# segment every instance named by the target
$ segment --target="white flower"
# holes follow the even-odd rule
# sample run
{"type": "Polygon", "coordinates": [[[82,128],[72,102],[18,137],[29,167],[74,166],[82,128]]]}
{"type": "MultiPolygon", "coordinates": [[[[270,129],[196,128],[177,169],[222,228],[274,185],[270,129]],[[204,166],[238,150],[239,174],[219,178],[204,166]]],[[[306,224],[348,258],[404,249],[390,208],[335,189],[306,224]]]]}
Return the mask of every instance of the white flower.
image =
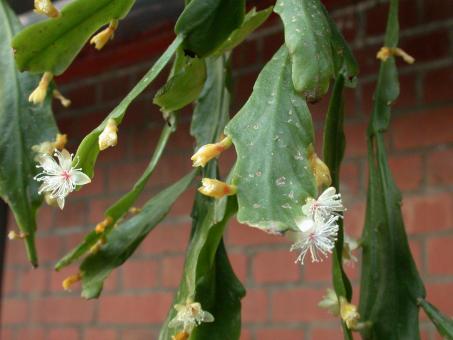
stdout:
{"type": "Polygon", "coordinates": [[[313,219],[306,218],[297,224],[301,232],[299,236],[299,240],[297,241],[291,246],[290,251],[296,250],[300,250],[300,254],[295,262],[300,262],[304,265],[304,259],[308,251],[310,251],[312,262],[317,262],[322,261],[322,256],[326,257],[328,253],[331,253],[336,241],[339,228],[337,221],[340,217],[333,215],[326,220],[317,218],[313,219]]]}
{"type": "Polygon", "coordinates": [[[77,186],[89,183],[91,180],[86,174],[72,166],[72,156],[65,148],[61,152],[57,150],[54,154],[58,159],[58,164],[52,156],[45,154],[40,155],[38,160],[40,164],[36,166],[44,170],[33,178],[39,182],[43,182],[39,190],[39,194],[46,193],[52,198],[56,198],[58,205],[62,210],[64,207],[65,199],[68,194],[75,190],[77,186]]]}
{"type": "Polygon", "coordinates": [[[169,322],[168,327],[173,328],[182,328],[184,332],[191,333],[193,328],[199,325],[203,322],[213,322],[214,320],[213,315],[206,311],[203,311],[200,303],[187,301],[185,305],[177,304],[173,307],[177,310],[177,315],[169,322]]]}
{"type": "Polygon", "coordinates": [[[312,198],[308,198],[305,205],[303,205],[302,210],[305,215],[310,217],[314,219],[318,218],[322,218],[327,219],[332,215],[342,216],[339,214],[346,210],[343,205],[341,198],[341,194],[336,194],[336,189],[333,187],[329,187],[319,196],[317,200],[312,198]]]}

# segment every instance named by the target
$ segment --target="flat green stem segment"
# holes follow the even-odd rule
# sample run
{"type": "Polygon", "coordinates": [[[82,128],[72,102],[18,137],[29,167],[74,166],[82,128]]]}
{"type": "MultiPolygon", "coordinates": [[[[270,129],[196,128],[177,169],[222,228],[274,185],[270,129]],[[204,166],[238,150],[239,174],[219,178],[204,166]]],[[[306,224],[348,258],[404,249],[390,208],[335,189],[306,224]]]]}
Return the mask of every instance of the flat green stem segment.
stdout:
{"type": "Polygon", "coordinates": [[[236,149],[237,161],[233,172],[232,183],[238,186],[237,194],[239,207],[238,221],[275,233],[281,233],[289,229],[297,230],[296,222],[304,217],[301,208],[308,197],[316,197],[317,193],[315,181],[308,158],[308,148],[313,145],[314,135],[311,116],[306,103],[294,90],[291,78],[291,63],[288,51],[284,45],[266,65],[257,79],[251,96],[245,105],[230,122],[225,129],[226,135],[231,136],[236,149]]]}
{"type": "Polygon", "coordinates": [[[17,224],[21,231],[28,235],[24,240],[29,260],[33,266],[38,266],[38,261],[34,241],[36,226],[36,211],[43,199],[38,195],[39,183],[32,179],[37,172],[35,159],[36,155],[32,150],[32,146],[47,141],[53,141],[58,131],[51,110],[51,96],[49,96],[43,105],[36,106],[28,102],[28,95],[38,86],[39,78],[26,74],[20,74],[16,69],[14,60],[10,47],[13,35],[21,30],[21,26],[13,11],[8,6],[5,0],[0,0],[0,7],[0,77],[0,195],[9,205],[15,217],[17,224]]]}
{"type": "Polygon", "coordinates": [[[273,8],[269,6],[269,8],[257,12],[255,8],[253,8],[246,14],[242,23],[240,27],[233,31],[230,35],[216,50],[213,54],[217,56],[221,55],[232,50],[240,44],[254,31],[265,22],[271,13],[273,8]]]}
{"type": "Polygon", "coordinates": [[[99,153],[98,138],[105,127],[109,119],[114,119],[118,125],[121,123],[128,107],[139,94],[143,92],[148,85],[155,79],[171,59],[182,42],[183,38],[181,36],[177,36],[173,42],[150,69],[121,102],[104,120],[101,124],[88,134],[82,141],[77,151],[75,159],[79,162],[78,165],[88,176],[93,177],[94,173],[94,166],[99,153]]]}
{"type": "Polygon", "coordinates": [[[153,100],[153,103],[160,106],[162,112],[173,112],[181,109],[196,100],[202,90],[206,77],[206,70],[204,60],[197,58],[191,58],[178,53],[177,61],[174,68],[175,72],[166,83],[166,84],[157,91],[153,100]]]}
{"type": "Polygon", "coordinates": [[[330,80],[335,78],[341,69],[347,79],[355,77],[358,71],[356,63],[349,48],[323,6],[319,0],[278,0],[274,10],[283,20],[285,32],[285,43],[291,56],[292,64],[292,78],[295,89],[303,95],[308,101],[313,102],[318,100],[328,91],[330,80]]]}
{"type": "MultiPolygon", "coordinates": [[[[203,308],[213,314],[215,322],[211,324],[204,323],[197,327],[191,335],[190,340],[212,339],[217,340],[235,340],[239,339],[241,323],[240,314],[240,300],[245,294],[244,289],[234,274],[229,263],[222,241],[222,237],[226,223],[237,210],[237,203],[234,197],[226,198],[215,202],[211,199],[198,194],[194,208],[193,235],[187,253],[183,278],[175,299],[175,304],[184,304],[187,299],[200,302],[203,308]]],[[[168,322],[174,318],[176,313],[172,307],[160,333],[159,340],[170,340],[180,330],[167,328],[168,322]]]]}
{"type": "MultiPolygon", "coordinates": [[[[112,221],[106,232],[108,232],[114,224],[128,212],[144,189],[146,184],[154,171],[161,157],[171,135],[176,130],[176,120],[173,114],[169,121],[170,125],[165,125],[151,159],[147,167],[142,175],[137,181],[129,192],[124,195],[106,210],[105,216],[111,217],[112,221]]],[[[103,236],[103,234],[98,234],[93,230],[85,237],[83,241],[62,258],[58,262],[55,266],[55,270],[59,270],[69,265],[90,251],[90,250],[103,236]]]]}
{"type": "MultiPolygon", "coordinates": [[[[387,339],[391,340],[408,339],[419,340],[418,313],[417,299],[425,297],[425,290],[410,251],[401,212],[401,195],[394,182],[387,159],[383,134],[388,127],[390,120],[390,105],[395,101],[399,94],[398,76],[394,58],[390,58],[381,64],[374,100],[374,107],[368,131],[368,154],[369,176],[367,206],[365,226],[362,238],[363,246],[361,288],[361,292],[359,310],[363,321],[370,321],[372,326],[366,329],[362,333],[364,339],[387,339]]],[[[385,45],[389,47],[397,47],[398,39],[398,0],[391,0],[385,45]]]]}
{"type": "Polygon", "coordinates": [[[98,252],[87,257],[83,262],[80,267],[82,275],[82,297],[89,299],[98,297],[101,293],[104,281],[113,270],[124,263],[133,253],[147,235],[157,224],[163,220],[176,200],[188,187],[192,182],[196,174],[195,170],[183,178],[158,194],[145,204],[141,212],[130,219],[116,226],[107,236],[106,244],[101,247],[98,252]]]}
{"type": "Polygon", "coordinates": [[[186,51],[199,57],[205,57],[209,55],[227,39],[233,31],[237,29],[243,22],[245,11],[245,0],[192,0],[187,5],[183,12],[180,16],[175,26],[175,32],[179,35],[185,35],[184,48],[186,51]]]}
{"type": "Polygon", "coordinates": [[[12,43],[18,68],[22,71],[29,71],[35,73],[52,72],[55,76],[63,73],[69,66],[91,36],[101,27],[114,19],[120,19],[127,15],[136,0],[74,0],[63,8],[59,17],[50,19],[31,25],[16,35],[12,43]]]}
{"type": "Polygon", "coordinates": [[[217,58],[212,57],[205,59],[207,72],[207,80],[198,100],[195,108],[193,114],[191,126],[191,135],[195,137],[198,148],[205,144],[216,142],[216,140],[221,134],[229,117],[229,109],[231,94],[228,86],[229,78],[229,66],[224,55],[217,58]]]}
{"type": "MultiPolygon", "coordinates": [[[[337,192],[340,192],[340,169],[342,160],[344,155],[345,144],[344,127],[343,129],[344,111],[343,93],[344,85],[344,76],[340,74],[336,80],[330,101],[324,127],[324,133],[323,154],[325,164],[329,167],[332,180],[332,185],[336,188],[337,192]]],[[[343,268],[343,250],[344,236],[343,219],[339,220],[339,229],[332,257],[332,271],[333,285],[337,296],[342,296],[351,302],[352,294],[352,286],[343,268]]],[[[352,340],[352,335],[350,331],[343,322],[343,330],[345,339],[352,340]]]]}
{"type": "Polygon", "coordinates": [[[442,313],[434,306],[424,299],[419,299],[419,304],[423,309],[431,321],[432,321],[440,335],[447,339],[453,339],[453,321],[451,317],[447,317],[442,313]]]}

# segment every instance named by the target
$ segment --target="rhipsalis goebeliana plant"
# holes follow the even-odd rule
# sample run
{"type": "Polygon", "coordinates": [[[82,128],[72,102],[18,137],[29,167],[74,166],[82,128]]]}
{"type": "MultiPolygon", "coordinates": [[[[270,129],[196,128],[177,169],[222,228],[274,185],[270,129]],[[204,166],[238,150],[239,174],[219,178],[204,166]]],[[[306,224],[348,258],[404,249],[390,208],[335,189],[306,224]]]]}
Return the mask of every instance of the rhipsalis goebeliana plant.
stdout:
{"type": "Polygon", "coordinates": [[[369,176],[366,220],[362,239],[354,243],[344,234],[343,214],[347,209],[340,193],[339,177],[345,146],[343,127],[344,87],[355,87],[358,66],[348,45],[320,0],[277,0],[273,8],[246,11],[245,0],[189,0],[176,23],[174,40],[143,77],[94,130],[88,133],[73,154],[64,148],[69,136],[59,133],[50,109],[53,96],[67,107],[71,102],[58,91],[55,78],[68,68],[86,43],[92,43],[96,49],[106,48],[134,4],[135,0],[73,0],[59,11],[50,0],[35,0],[35,12],[48,17],[23,29],[4,0],[0,0],[0,170],[0,195],[12,208],[19,230],[10,232],[10,239],[23,239],[31,265],[38,266],[38,257],[35,247],[36,211],[43,202],[64,209],[66,197],[84,185],[89,185],[96,172],[98,154],[123,142],[117,135],[130,104],[172,63],[166,84],[155,93],[153,102],[162,112],[162,132],[146,169],[131,189],[108,208],[85,239],[55,264],[56,271],[80,260],[79,271],[62,282],[65,290],[81,280],[83,298],[100,298],[105,278],[128,259],[146,237],[154,237],[152,232],[165,217],[178,197],[194,182],[200,183],[192,211],[192,229],[181,282],[160,334],[159,340],[206,339],[238,340],[241,332],[241,299],[246,294],[229,261],[223,237],[231,218],[267,233],[289,236],[293,243],[288,249],[296,252],[291,267],[332,257],[332,286],[320,304],[340,319],[345,339],[352,339],[352,332],[360,332],[364,339],[419,339],[418,314],[421,305],[443,336],[453,338],[453,322],[425,300],[425,291],[410,251],[400,209],[401,196],[392,179],[387,160],[384,133],[390,123],[390,108],[400,93],[395,58],[411,63],[415,60],[398,46],[398,0],[391,0],[384,46],[376,52],[381,64],[369,127],[363,133],[368,139],[369,176]],[[284,30],[284,43],[262,69],[246,104],[230,118],[232,73],[231,58],[235,48],[268,19],[273,10],[280,17],[284,30]],[[135,204],[155,170],[172,136],[177,133],[178,111],[187,106],[193,107],[191,130],[196,146],[192,159],[194,170],[149,199],[142,208],[135,208],[135,204]],[[310,104],[329,94],[330,100],[324,127],[322,155],[318,156],[310,104]],[[356,259],[351,250],[360,247],[362,273],[359,306],[352,304],[352,286],[343,268],[344,261],[356,259]],[[228,147],[236,151],[236,162],[225,179],[220,176],[217,159],[228,147]]]}

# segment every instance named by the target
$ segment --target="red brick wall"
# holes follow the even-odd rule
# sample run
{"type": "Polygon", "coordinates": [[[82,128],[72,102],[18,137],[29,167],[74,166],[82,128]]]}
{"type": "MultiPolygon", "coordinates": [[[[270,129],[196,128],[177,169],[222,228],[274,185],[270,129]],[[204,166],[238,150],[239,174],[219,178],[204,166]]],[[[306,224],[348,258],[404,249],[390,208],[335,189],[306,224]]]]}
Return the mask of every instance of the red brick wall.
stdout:
{"type": "MultiPolygon", "coordinates": [[[[151,103],[158,83],[149,89],[132,105],[120,130],[118,146],[102,153],[98,162],[94,182],[71,196],[63,212],[45,207],[39,213],[38,245],[41,261],[40,269],[32,270],[25,260],[22,244],[8,242],[2,302],[2,340],[112,340],[154,339],[171,304],[173,293],[179,283],[190,226],[189,215],[194,189],[177,201],[168,218],[147,238],[130,261],[111,275],[100,300],[87,302],[79,298],[78,286],[70,294],[61,289],[61,280],[78,269],[74,266],[57,274],[51,269],[54,262],[78,242],[102,218],[104,209],[130,187],[145,167],[162,125],[161,115],[151,103]]],[[[394,111],[391,131],[387,135],[390,161],[397,182],[404,194],[404,215],[415,259],[428,289],[428,298],[448,314],[453,314],[453,267],[450,260],[453,256],[453,138],[452,12],[452,0],[402,0],[401,5],[401,46],[418,60],[414,65],[401,64],[401,96],[394,111]]],[[[325,289],[330,286],[330,262],[301,266],[293,264],[296,254],[289,253],[289,241],[232,222],[228,229],[226,239],[231,260],[237,273],[248,290],[243,306],[243,340],[341,339],[338,321],[316,306],[325,289]]],[[[59,79],[62,91],[74,101],[69,110],[58,109],[57,116],[61,130],[69,135],[71,152],[75,150],[82,137],[99,123],[128,91],[172,39],[171,23],[166,23],[131,41],[108,46],[99,54],[87,48],[67,74],[59,79]]],[[[347,140],[346,158],[342,170],[342,189],[348,210],[345,217],[347,233],[359,237],[363,222],[366,181],[366,160],[365,129],[369,116],[378,63],[374,56],[382,43],[387,5],[368,1],[325,1],[354,49],[362,70],[358,88],[347,92],[346,128],[347,140]]],[[[236,111],[248,96],[258,72],[282,42],[281,27],[278,18],[274,18],[234,53],[235,99],[232,112],[236,111]]],[[[174,181],[189,170],[193,141],[188,132],[190,112],[185,109],[178,129],[156,173],[151,179],[140,201],[145,201],[150,195],[174,181]]],[[[311,106],[319,137],[327,100],[311,106]]],[[[422,314],[423,339],[437,339],[433,328],[422,314]]],[[[359,276],[357,265],[348,269],[356,290],[359,276]]],[[[221,159],[226,168],[234,158],[234,152],[230,152],[221,159]]]]}

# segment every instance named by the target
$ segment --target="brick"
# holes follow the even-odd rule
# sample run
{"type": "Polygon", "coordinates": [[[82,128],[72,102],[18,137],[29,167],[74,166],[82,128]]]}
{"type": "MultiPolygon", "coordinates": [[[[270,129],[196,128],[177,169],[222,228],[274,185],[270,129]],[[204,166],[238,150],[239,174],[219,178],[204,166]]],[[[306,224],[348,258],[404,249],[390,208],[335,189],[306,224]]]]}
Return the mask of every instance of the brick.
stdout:
{"type": "MultiPolygon", "coordinates": [[[[400,47],[415,58],[416,62],[419,63],[436,60],[449,56],[449,33],[447,29],[433,32],[423,33],[417,36],[413,36],[401,39],[400,47]],[[430,45],[429,49],[424,47],[430,45]]],[[[398,61],[402,64],[402,60],[398,61]]]]}
{"type": "Polygon", "coordinates": [[[115,196],[109,195],[109,197],[105,198],[93,199],[89,201],[88,223],[92,225],[92,228],[94,228],[96,224],[103,220],[105,215],[104,213],[106,209],[110,207],[112,204],[116,202],[119,197],[120,196],[115,196]]]}
{"type": "Polygon", "coordinates": [[[252,332],[248,329],[244,329],[244,327],[241,327],[241,329],[240,340],[252,340],[252,332]]]}
{"type": "MultiPolygon", "coordinates": [[[[67,267],[66,267],[60,271],[49,270],[50,278],[50,290],[54,292],[62,292],[64,291],[62,285],[63,280],[67,278],[68,276],[73,275],[79,271],[78,266],[77,264],[73,264],[67,267]]],[[[71,287],[73,291],[76,291],[80,289],[80,283],[76,283],[71,287]]]]}
{"type": "Polygon", "coordinates": [[[344,338],[339,324],[338,327],[334,329],[322,328],[315,328],[311,330],[311,339],[314,340],[321,340],[325,339],[334,340],[343,340],[344,338]]]}
{"type": "Polygon", "coordinates": [[[157,332],[149,330],[123,330],[122,335],[120,339],[131,340],[145,340],[156,339],[159,337],[158,336],[157,332]]]}
{"type": "Polygon", "coordinates": [[[247,225],[238,223],[234,218],[230,223],[228,230],[228,244],[235,245],[241,245],[245,246],[249,245],[272,244],[280,243],[281,244],[289,244],[288,239],[283,236],[269,234],[257,228],[251,227],[247,225]]]}
{"type": "Polygon", "coordinates": [[[295,340],[303,340],[304,338],[304,332],[303,330],[293,329],[260,329],[256,331],[256,335],[257,339],[262,340],[288,339],[295,340]]]}
{"type": "Polygon", "coordinates": [[[444,185],[453,184],[453,149],[449,149],[445,150],[442,150],[430,153],[427,160],[427,179],[429,184],[435,186],[440,185],[440,186],[444,185]]]}
{"type": "Polygon", "coordinates": [[[348,11],[339,15],[333,15],[333,19],[334,19],[337,26],[341,32],[344,38],[350,43],[354,40],[357,34],[358,26],[356,13],[352,11],[348,11]]]}
{"type": "Polygon", "coordinates": [[[160,185],[165,184],[165,185],[172,184],[187,174],[192,170],[192,162],[190,159],[192,152],[190,151],[184,154],[168,154],[164,155],[156,168],[155,173],[150,184],[152,186],[160,185]]]}
{"type": "Polygon", "coordinates": [[[88,209],[86,202],[80,201],[74,201],[71,199],[66,202],[64,210],[57,212],[55,218],[55,223],[58,228],[65,227],[81,226],[85,224],[86,218],[85,220],[86,215],[83,212],[87,211],[88,209]]]}
{"type": "Polygon", "coordinates": [[[181,280],[183,274],[184,262],[184,256],[173,256],[171,257],[164,257],[161,261],[161,283],[163,287],[176,288],[178,287],[181,280]]]}
{"type": "Polygon", "coordinates": [[[147,161],[131,161],[129,162],[110,167],[108,173],[108,184],[109,192],[115,193],[129,191],[135,182],[139,179],[146,167],[148,163],[147,161]]]}
{"type": "Polygon", "coordinates": [[[284,42],[284,37],[281,31],[276,33],[273,33],[262,38],[262,59],[265,63],[266,62],[272,58],[273,56],[283,44],[284,42]]]}
{"type": "Polygon", "coordinates": [[[363,156],[367,153],[366,136],[366,124],[361,122],[355,123],[347,124],[344,128],[346,139],[346,145],[345,156],[346,158],[359,156],[363,156]]]}
{"type": "Polygon", "coordinates": [[[21,339],[19,340],[26,339],[40,340],[44,340],[46,339],[45,334],[45,330],[40,328],[26,328],[18,330],[17,339],[21,339]]]}
{"type": "Polygon", "coordinates": [[[433,70],[426,74],[423,79],[424,97],[424,102],[429,103],[451,100],[451,89],[453,85],[453,75],[451,71],[451,67],[446,67],[448,68],[444,68],[433,70]]]}
{"type": "Polygon", "coordinates": [[[138,259],[133,261],[127,261],[121,268],[122,272],[123,288],[128,290],[130,289],[151,288],[157,286],[157,275],[158,265],[156,261],[150,260],[139,261],[138,259]]]}
{"type": "Polygon", "coordinates": [[[245,323],[250,323],[263,322],[268,320],[269,300],[268,294],[266,290],[262,289],[248,289],[246,295],[242,301],[242,321],[245,323]]]}
{"type": "Polygon", "coordinates": [[[360,167],[359,163],[355,162],[346,162],[342,164],[340,171],[341,191],[344,195],[344,193],[356,194],[360,191],[361,187],[361,181],[360,167]]]}
{"type": "Polygon", "coordinates": [[[178,252],[182,253],[187,245],[189,238],[189,234],[190,232],[189,227],[184,226],[170,225],[166,224],[162,224],[158,226],[149,234],[140,247],[140,251],[145,254],[167,253],[171,253],[178,252]]]}
{"type": "Polygon", "coordinates": [[[427,296],[427,300],[438,308],[443,314],[448,315],[453,315],[453,299],[451,299],[453,292],[453,283],[449,282],[445,283],[432,283],[426,284],[427,296]]]}
{"type": "Polygon", "coordinates": [[[422,9],[423,17],[423,22],[429,22],[447,19],[451,18],[452,6],[451,2],[443,0],[424,0],[423,3],[423,11],[422,9]]]}
{"type": "Polygon", "coordinates": [[[248,73],[242,74],[234,80],[234,90],[233,88],[234,103],[235,103],[233,107],[237,110],[243,105],[244,105],[247,100],[252,92],[253,86],[258,76],[257,72],[252,72],[248,73]]]}
{"type": "Polygon", "coordinates": [[[124,75],[110,77],[101,81],[99,85],[100,97],[102,102],[108,102],[113,100],[116,102],[118,102],[125,97],[132,88],[130,77],[129,73],[124,75]]]}
{"type": "Polygon", "coordinates": [[[2,325],[9,324],[20,324],[26,322],[28,317],[29,307],[27,302],[22,300],[9,298],[3,298],[1,306],[1,315],[2,325]]]}
{"type": "Polygon", "coordinates": [[[41,297],[33,301],[32,308],[32,321],[38,323],[59,323],[67,325],[72,324],[85,324],[93,320],[95,302],[81,299],[79,296],[75,297],[52,297],[49,296],[45,297],[41,297]]]}
{"type": "Polygon", "coordinates": [[[97,84],[86,84],[70,89],[64,90],[63,93],[65,96],[71,100],[71,104],[70,109],[73,110],[83,108],[92,107],[96,105],[96,100],[97,84]]]}
{"type": "Polygon", "coordinates": [[[41,264],[50,262],[54,262],[59,259],[59,257],[62,253],[61,254],[62,247],[61,236],[51,236],[45,237],[41,236],[36,239],[36,243],[39,257],[39,260],[41,264]]]}
{"type": "Polygon", "coordinates": [[[22,273],[20,277],[20,288],[22,292],[29,293],[40,293],[45,291],[47,287],[47,278],[50,274],[50,270],[46,268],[39,268],[35,269],[30,269],[22,273]]]}
{"type": "Polygon", "coordinates": [[[407,232],[410,233],[418,233],[438,231],[448,229],[453,222],[453,199],[451,195],[447,193],[438,193],[429,195],[410,197],[403,200],[403,207],[407,232]]]}
{"type": "Polygon", "coordinates": [[[16,279],[18,275],[16,271],[17,270],[12,270],[7,268],[6,266],[8,262],[5,262],[5,266],[6,268],[4,269],[2,275],[2,279],[3,279],[1,287],[2,289],[2,296],[15,292],[17,286],[16,281],[16,279]]]}
{"type": "Polygon", "coordinates": [[[453,142],[453,129],[448,128],[453,122],[453,117],[449,108],[440,108],[410,114],[401,117],[395,118],[392,124],[392,137],[395,147],[399,149],[407,149],[419,147],[435,145],[443,143],[453,142]]]}
{"type": "Polygon", "coordinates": [[[389,164],[394,178],[398,187],[402,190],[415,190],[419,188],[422,183],[423,179],[423,169],[422,158],[418,155],[402,155],[398,156],[393,156],[389,158],[389,164]]]}
{"type": "MultiPolygon", "coordinates": [[[[99,166],[96,166],[94,176],[89,184],[82,186],[79,190],[75,191],[71,194],[71,197],[88,197],[96,195],[100,195],[105,192],[106,174],[107,173],[105,169],[99,166]]],[[[106,153],[110,153],[113,149],[117,155],[118,149],[123,149],[123,143],[119,143],[114,149],[110,148],[100,153],[100,157],[98,158],[97,165],[99,165],[105,157],[106,153]]],[[[71,206],[73,204],[71,201],[71,206]]],[[[66,206],[65,210],[68,208],[66,206]]],[[[121,157],[121,153],[119,156],[121,157]]]]}
{"type": "Polygon", "coordinates": [[[435,237],[429,238],[427,242],[428,264],[428,270],[430,274],[442,276],[453,275],[453,269],[450,264],[450,260],[453,255],[453,236],[443,236],[439,237],[435,237]]]}
{"type": "Polygon", "coordinates": [[[321,309],[317,305],[324,295],[324,291],[320,289],[308,288],[295,288],[293,289],[281,289],[273,292],[271,300],[272,308],[272,320],[276,322],[288,323],[295,322],[311,322],[322,319],[327,320],[333,318],[325,312],[327,311],[321,309]]]}
{"type": "Polygon", "coordinates": [[[345,202],[347,210],[344,215],[344,230],[346,234],[356,238],[359,238],[362,232],[365,220],[365,200],[363,197],[362,200],[356,203],[350,204],[346,201],[345,202]]]}
{"type": "MultiPolygon", "coordinates": [[[[380,35],[384,35],[385,31],[389,7],[388,3],[376,5],[368,10],[367,9],[366,16],[366,36],[380,35]]],[[[399,8],[399,12],[400,14],[399,19],[400,29],[403,30],[417,25],[418,21],[417,6],[413,1],[410,0],[400,1],[399,8]]]]}
{"type": "Polygon", "coordinates": [[[55,209],[51,207],[44,204],[43,204],[41,208],[38,210],[37,217],[37,229],[41,231],[42,230],[46,230],[50,229],[53,225],[54,217],[54,213],[55,209]]]}
{"type": "Polygon", "coordinates": [[[250,65],[256,64],[258,60],[258,49],[257,40],[249,38],[236,48],[235,48],[234,52],[232,56],[232,61],[233,69],[238,69],[242,67],[246,67],[250,65]]]}
{"type": "Polygon", "coordinates": [[[231,251],[228,255],[230,262],[235,273],[241,282],[245,283],[247,279],[248,272],[247,267],[247,256],[241,253],[231,253],[231,251]]]}
{"type": "Polygon", "coordinates": [[[274,250],[272,251],[261,251],[256,254],[253,260],[252,271],[255,282],[260,283],[294,282],[300,279],[300,267],[294,264],[294,255],[287,250],[274,250]]]}
{"type": "Polygon", "coordinates": [[[159,324],[164,321],[169,309],[171,308],[172,294],[168,293],[153,293],[155,294],[150,294],[135,296],[104,296],[99,302],[99,322],[103,323],[118,324],[159,324]]]}
{"type": "Polygon", "coordinates": [[[80,339],[78,330],[73,328],[63,328],[59,329],[51,329],[48,334],[47,340],[78,340],[80,339]]]}
{"type": "Polygon", "coordinates": [[[7,329],[3,324],[0,330],[0,339],[5,340],[15,340],[15,332],[11,329],[7,329]]]}
{"type": "Polygon", "coordinates": [[[117,332],[116,330],[102,329],[96,329],[92,328],[94,329],[87,329],[85,332],[84,340],[101,340],[99,339],[106,340],[117,340],[117,332]]]}
{"type": "Polygon", "coordinates": [[[118,289],[119,275],[119,271],[117,270],[112,271],[109,276],[105,279],[104,283],[103,292],[107,293],[116,291],[118,289]]]}
{"type": "MultiPolygon", "coordinates": [[[[6,242],[6,262],[11,265],[26,264],[28,264],[28,260],[26,256],[26,251],[24,247],[23,242],[13,241],[9,241],[11,242],[6,242]]],[[[9,228],[9,230],[18,230],[15,228],[9,228]]]]}

